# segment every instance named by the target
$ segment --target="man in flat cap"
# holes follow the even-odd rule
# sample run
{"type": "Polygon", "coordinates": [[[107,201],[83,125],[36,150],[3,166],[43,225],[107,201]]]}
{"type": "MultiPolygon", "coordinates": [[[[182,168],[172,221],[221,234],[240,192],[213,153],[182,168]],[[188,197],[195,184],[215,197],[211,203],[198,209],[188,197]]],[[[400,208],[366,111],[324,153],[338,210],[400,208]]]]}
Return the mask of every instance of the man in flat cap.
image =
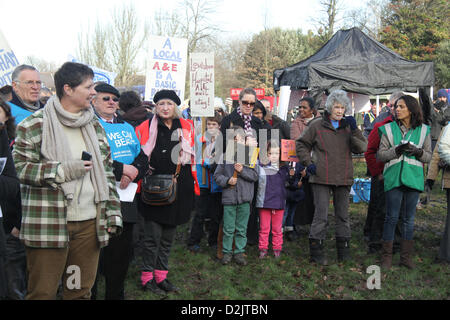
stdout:
{"type": "Polygon", "coordinates": [[[116,123],[116,112],[119,108],[118,101],[119,103],[120,94],[118,90],[114,87],[106,83],[100,83],[95,86],[95,90],[97,93],[93,99],[92,104],[99,118],[103,120],[108,123],[116,123]]]}
{"type": "MultiPolygon", "coordinates": [[[[142,150],[138,139],[132,126],[124,121],[116,112],[119,107],[118,103],[120,96],[119,91],[111,85],[104,83],[100,83],[95,86],[96,94],[92,101],[93,106],[101,124],[105,131],[111,151],[111,156],[113,160],[113,172],[120,189],[126,189],[131,182],[136,182],[142,178],[147,168],[147,157],[142,150]]],[[[138,220],[137,202],[135,197],[132,202],[125,202],[121,201],[121,211],[123,219],[123,229],[120,235],[111,239],[109,245],[101,250],[99,266],[99,272],[105,276],[105,299],[110,300],[124,300],[124,283],[132,253],[133,226],[138,220]]],[[[96,281],[92,291],[92,299],[96,299],[98,274],[96,281]]]]}

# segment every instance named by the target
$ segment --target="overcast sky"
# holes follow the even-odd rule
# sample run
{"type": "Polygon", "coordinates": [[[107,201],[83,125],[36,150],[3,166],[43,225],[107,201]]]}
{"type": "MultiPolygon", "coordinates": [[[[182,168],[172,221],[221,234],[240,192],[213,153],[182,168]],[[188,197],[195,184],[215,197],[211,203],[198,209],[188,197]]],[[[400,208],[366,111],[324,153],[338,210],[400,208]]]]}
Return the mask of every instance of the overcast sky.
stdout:
{"type": "MultiPolygon", "coordinates": [[[[15,53],[21,64],[26,57],[31,55],[60,65],[67,60],[69,55],[76,55],[76,49],[78,45],[78,35],[81,30],[87,30],[88,26],[93,27],[98,19],[102,22],[110,20],[111,10],[124,4],[132,3],[135,7],[142,22],[152,18],[155,9],[174,9],[179,1],[175,0],[79,0],[75,1],[57,0],[40,0],[36,1],[22,0],[0,0],[0,29],[6,38],[11,48],[15,53]]],[[[266,24],[270,27],[278,27],[295,29],[300,27],[305,33],[309,29],[316,30],[315,26],[311,24],[311,18],[319,15],[319,0],[224,0],[218,5],[216,20],[224,32],[223,36],[244,35],[250,35],[264,29],[265,22],[264,13],[269,12],[266,24]]],[[[343,0],[347,8],[361,5],[365,0],[343,0]]]]}

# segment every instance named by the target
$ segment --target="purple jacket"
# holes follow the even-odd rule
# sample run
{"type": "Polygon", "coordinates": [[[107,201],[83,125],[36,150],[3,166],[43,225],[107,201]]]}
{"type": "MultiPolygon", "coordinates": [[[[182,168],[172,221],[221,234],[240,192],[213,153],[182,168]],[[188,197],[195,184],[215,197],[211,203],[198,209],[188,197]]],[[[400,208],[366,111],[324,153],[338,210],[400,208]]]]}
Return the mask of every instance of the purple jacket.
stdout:
{"type": "Polygon", "coordinates": [[[285,184],[289,176],[289,167],[286,165],[280,167],[279,170],[269,165],[263,166],[258,164],[257,168],[258,174],[258,188],[256,198],[256,208],[281,209],[285,209],[286,193],[286,189],[285,184]]]}

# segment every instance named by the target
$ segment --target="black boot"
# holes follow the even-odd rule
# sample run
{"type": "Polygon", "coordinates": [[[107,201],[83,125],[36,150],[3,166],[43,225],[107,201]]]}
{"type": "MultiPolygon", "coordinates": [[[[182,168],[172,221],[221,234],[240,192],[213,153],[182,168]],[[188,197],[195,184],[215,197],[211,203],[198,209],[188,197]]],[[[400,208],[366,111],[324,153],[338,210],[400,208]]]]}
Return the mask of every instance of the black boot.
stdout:
{"type": "Polygon", "coordinates": [[[149,281],[141,288],[145,291],[149,291],[157,295],[166,295],[166,292],[158,286],[155,280],[156,279],[153,279],[149,281]]]}
{"type": "Polygon", "coordinates": [[[315,239],[309,239],[310,251],[310,262],[314,262],[325,266],[328,264],[327,259],[323,251],[323,240],[315,239]]]}
{"type": "Polygon", "coordinates": [[[349,242],[350,238],[337,237],[336,240],[337,254],[337,258],[339,262],[342,262],[346,261],[351,260],[349,242]]]}

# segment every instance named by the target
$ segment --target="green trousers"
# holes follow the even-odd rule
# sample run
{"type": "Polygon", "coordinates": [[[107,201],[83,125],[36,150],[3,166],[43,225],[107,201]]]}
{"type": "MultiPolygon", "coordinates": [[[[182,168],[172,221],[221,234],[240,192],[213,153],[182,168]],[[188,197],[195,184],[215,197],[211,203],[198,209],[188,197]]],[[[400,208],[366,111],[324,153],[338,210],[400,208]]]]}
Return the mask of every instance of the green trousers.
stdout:
{"type": "Polygon", "coordinates": [[[250,203],[244,203],[237,205],[224,205],[223,226],[223,254],[229,254],[233,253],[233,237],[235,240],[235,247],[234,254],[246,252],[245,251],[247,240],[247,226],[250,213],[250,203]]]}

